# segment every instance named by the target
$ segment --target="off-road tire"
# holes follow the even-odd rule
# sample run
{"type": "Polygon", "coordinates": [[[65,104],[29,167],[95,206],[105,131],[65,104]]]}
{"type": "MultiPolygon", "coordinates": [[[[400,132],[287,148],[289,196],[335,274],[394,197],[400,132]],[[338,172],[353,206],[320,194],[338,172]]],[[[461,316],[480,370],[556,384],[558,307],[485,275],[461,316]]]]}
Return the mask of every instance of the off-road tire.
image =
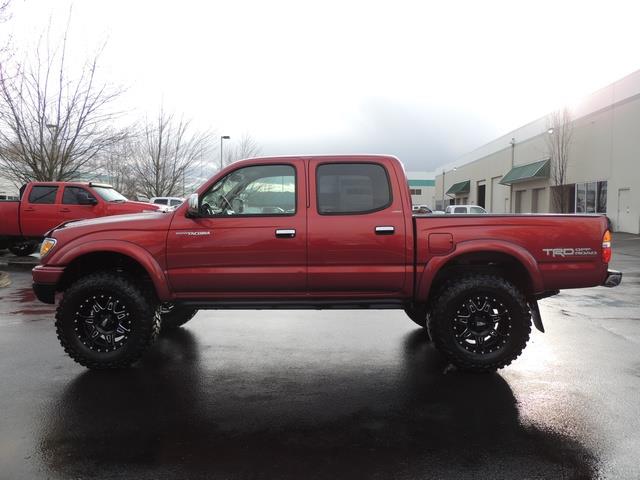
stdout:
{"type": "MultiPolygon", "coordinates": [[[[114,369],[127,367],[137,361],[156,339],[160,331],[161,319],[156,303],[150,294],[138,287],[135,281],[125,276],[110,272],[96,272],[81,278],[74,283],[65,291],[62,299],[57,308],[55,325],[58,338],[66,353],[79,364],[92,369],[114,369]],[[90,311],[91,316],[95,315],[93,308],[86,310],[97,300],[99,305],[106,306],[100,312],[122,313],[108,303],[110,298],[128,315],[122,322],[118,321],[119,325],[126,321],[129,330],[121,330],[124,339],[118,347],[111,350],[95,345],[87,332],[87,328],[93,328],[93,322],[89,325],[85,325],[86,319],[80,313],[90,311]]],[[[112,346],[117,340],[116,333],[112,333],[112,346]]],[[[95,318],[95,327],[99,326],[99,319],[95,318]]],[[[102,340],[102,336],[98,336],[97,340],[102,340]]]]}
{"type": "Polygon", "coordinates": [[[484,274],[476,274],[463,277],[458,281],[449,283],[447,288],[439,291],[439,296],[435,299],[428,323],[428,331],[437,349],[444,354],[451,363],[463,370],[475,372],[491,372],[508,365],[519,356],[525,347],[531,331],[531,314],[524,296],[514,285],[499,276],[484,274]],[[471,321],[475,332],[485,327],[494,331],[485,335],[480,332],[473,338],[482,337],[478,340],[464,337],[471,332],[471,321]],[[478,308],[475,314],[471,313],[468,321],[464,317],[471,312],[470,300],[477,307],[487,308],[486,312],[478,308]],[[500,315],[493,315],[494,310],[500,315]],[[485,322],[485,317],[491,319],[485,322]]]}
{"type": "Polygon", "coordinates": [[[8,248],[10,252],[17,256],[26,256],[30,255],[36,251],[38,246],[37,242],[31,241],[22,241],[11,244],[8,248]]]}
{"type": "Polygon", "coordinates": [[[160,309],[161,317],[161,331],[164,332],[174,330],[180,327],[193,318],[198,311],[197,309],[187,307],[180,305],[172,305],[170,309],[167,304],[163,304],[160,309]]]}

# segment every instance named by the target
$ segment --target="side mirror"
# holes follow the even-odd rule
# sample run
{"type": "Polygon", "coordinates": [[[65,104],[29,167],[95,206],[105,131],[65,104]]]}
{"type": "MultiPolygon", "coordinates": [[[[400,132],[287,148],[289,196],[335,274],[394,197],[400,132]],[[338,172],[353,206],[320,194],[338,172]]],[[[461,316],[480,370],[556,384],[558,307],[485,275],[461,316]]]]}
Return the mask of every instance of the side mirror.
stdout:
{"type": "Polygon", "coordinates": [[[199,207],[199,201],[198,194],[194,193],[189,196],[187,200],[188,204],[187,211],[186,213],[187,217],[193,218],[198,217],[200,212],[199,207]]]}
{"type": "Polygon", "coordinates": [[[86,194],[78,196],[78,204],[83,205],[87,205],[94,206],[98,203],[96,199],[86,194]]]}

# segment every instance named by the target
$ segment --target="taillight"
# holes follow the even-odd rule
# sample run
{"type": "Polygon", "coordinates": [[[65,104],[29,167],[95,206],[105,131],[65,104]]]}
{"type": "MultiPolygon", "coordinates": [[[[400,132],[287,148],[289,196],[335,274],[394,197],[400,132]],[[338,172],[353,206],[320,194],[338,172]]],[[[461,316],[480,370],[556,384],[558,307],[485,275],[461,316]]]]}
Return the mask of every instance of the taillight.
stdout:
{"type": "Polygon", "coordinates": [[[606,230],[603,236],[602,243],[602,259],[604,263],[609,263],[611,259],[612,255],[611,242],[612,237],[610,231],[606,230]]]}

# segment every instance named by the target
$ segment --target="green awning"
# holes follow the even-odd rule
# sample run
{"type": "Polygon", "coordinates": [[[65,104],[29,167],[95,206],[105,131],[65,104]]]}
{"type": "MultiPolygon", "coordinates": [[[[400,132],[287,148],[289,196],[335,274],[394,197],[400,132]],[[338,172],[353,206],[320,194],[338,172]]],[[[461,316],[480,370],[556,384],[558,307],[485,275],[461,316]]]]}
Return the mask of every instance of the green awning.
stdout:
{"type": "Polygon", "coordinates": [[[453,184],[447,191],[446,194],[449,195],[455,195],[459,194],[468,193],[470,192],[470,180],[466,180],[468,181],[465,181],[453,184]]]}
{"type": "Polygon", "coordinates": [[[435,186],[435,180],[421,179],[410,179],[409,178],[408,183],[410,187],[422,187],[435,186]]]}
{"type": "Polygon", "coordinates": [[[540,179],[544,179],[549,178],[549,166],[550,162],[548,159],[528,164],[515,167],[513,167],[502,179],[499,183],[505,185],[510,185],[518,183],[540,179]]]}

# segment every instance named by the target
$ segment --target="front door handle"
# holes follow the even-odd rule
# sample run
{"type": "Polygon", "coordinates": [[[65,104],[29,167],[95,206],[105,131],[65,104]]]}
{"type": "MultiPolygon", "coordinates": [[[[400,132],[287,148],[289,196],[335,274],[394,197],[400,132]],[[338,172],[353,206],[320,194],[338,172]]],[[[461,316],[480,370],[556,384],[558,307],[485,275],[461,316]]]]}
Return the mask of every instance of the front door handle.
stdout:
{"type": "Polygon", "coordinates": [[[396,229],[392,226],[376,226],[375,229],[375,233],[378,235],[390,235],[394,234],[395,230],[396,229]]]}
{"type": "Polygon", "coordinates": [[[296,235],[296,230],[294,229],[277,229],[276,231],[275,229],[275,234],[276,238],[294,238],[296,235]]]}
{"type": "Polygon", "coordinates": [[[66,208],[62,208],[64,209],[60,209],[60,212],[66,212],[64,213],[69,212],[70,212],[70,209],[66,208]]]}

